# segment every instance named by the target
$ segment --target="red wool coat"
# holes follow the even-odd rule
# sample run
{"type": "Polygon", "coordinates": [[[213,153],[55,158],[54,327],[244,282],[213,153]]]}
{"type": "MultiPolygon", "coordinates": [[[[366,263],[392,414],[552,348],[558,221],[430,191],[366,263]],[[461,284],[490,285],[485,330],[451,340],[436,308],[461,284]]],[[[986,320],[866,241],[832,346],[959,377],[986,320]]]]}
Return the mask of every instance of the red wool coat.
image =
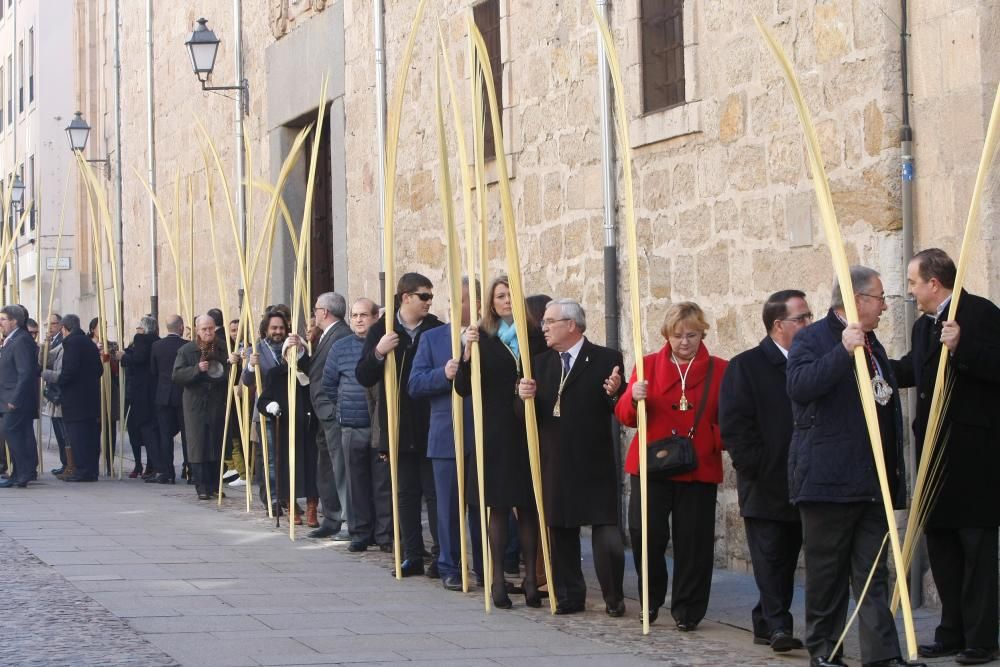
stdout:
{"type": "MultiPolygon", "coordinates": [[[[703,393],[710,355],[704,343],[700,345],[686,378],[686,397],[692,404],[692,410],[681,411],[676,408],[681,398],[680,373],[671,358],[671,350],[668,342],[659,352],[644,356],[645,377],[649,384],[646,402],[647,416],[647,441],[651,442],[668,437],[675,431],[679,435],[686,435],[691,427],[703,393]]],[[[707,405],[695,430],[694,443],[698,466],[694,471],[673,477],[672,481],[696,481],[720,484],[723,478],[721,453],[723,448],[718,422],[718,404],[719,392],[727,361],[717,357],[711,357],[714,361],[707,405]]],[[[628,387],[618,402],[615,411],[617,417],[622,424],[635,428],[638,414],[632,400],[632,388],[637,376],[633,368],[628,387]]],[[[633,439],[625,459],[625,471],[632,475],[638,475],[639,455],[636,435],[633,439]]]]}

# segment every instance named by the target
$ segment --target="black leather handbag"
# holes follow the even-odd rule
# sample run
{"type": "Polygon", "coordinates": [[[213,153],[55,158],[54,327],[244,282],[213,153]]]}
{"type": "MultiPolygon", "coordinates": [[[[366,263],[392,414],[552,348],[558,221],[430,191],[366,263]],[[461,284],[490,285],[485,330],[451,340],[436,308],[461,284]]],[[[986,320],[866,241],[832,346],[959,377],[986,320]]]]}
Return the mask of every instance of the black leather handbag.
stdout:
{"type": "Polygon", "coordinates": [[[693,441],[695,430],[702,416],[707,403],[711,383],[714,359],[710,358],[702,393],[691,429],[686,435],[680,435],[674,430],[670,436],[647,444],[647,480],[665,480],[675,476],[694,471],[698,466],[698,462],[693,441]]]}

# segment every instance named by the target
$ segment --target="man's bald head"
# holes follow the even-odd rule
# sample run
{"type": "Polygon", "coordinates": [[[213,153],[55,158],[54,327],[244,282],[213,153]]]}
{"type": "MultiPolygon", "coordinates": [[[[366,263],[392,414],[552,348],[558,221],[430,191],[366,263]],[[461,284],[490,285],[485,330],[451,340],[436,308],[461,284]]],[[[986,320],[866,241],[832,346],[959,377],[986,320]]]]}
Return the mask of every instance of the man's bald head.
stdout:
{"type": "Polygon", "coordinates": [[[174,314],[167,317],[165,324],[166,329],[169,333],[181,335],[183,333],[184,325],[183,319],[179,314],[174,314]]]}

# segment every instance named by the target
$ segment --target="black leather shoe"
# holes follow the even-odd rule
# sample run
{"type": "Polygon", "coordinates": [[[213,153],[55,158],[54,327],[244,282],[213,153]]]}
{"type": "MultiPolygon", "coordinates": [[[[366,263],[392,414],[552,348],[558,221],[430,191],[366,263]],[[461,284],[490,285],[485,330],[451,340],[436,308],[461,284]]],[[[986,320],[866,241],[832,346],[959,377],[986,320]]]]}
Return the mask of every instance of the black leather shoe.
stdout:
{"type": "Polygon", "coordinates": [[[847,664],[843,662],[840,658],[827,658],[823,656],[812,657],[810,661],[810,667],[847,667],[847,664]]]}
{"type": "Polygon", "coordinates": [[[197,494],[198,499],[201,500],[209,500],[211,496],[207,493],[202,492],[197,494]]]}
{"type": "Polygon", "coordinates": [[[947,644],[940,641],[935,641],[932,643],[918,646],[918,655],[925,658],[932,658],[945,657],[955,655],[964,648],[960,645],[947,644]]]}
{"type": "Polygon", "coordinates": [[[760,645],[769,646],[771,642],[770,638],[754,635],[753,640],[753,645],[760,645]]]}
{"type": "MultiPolygon", "coordinates": [[[[407,559],[401,563],[401,573],[403,577],[417,576],[425,573],[424,565],[422,559],[413,560],[407,559]]],[[[391,570],[391,574],[395,577],[395,569],[391,570]]]]}
{"type": "MultiPolygon", "coordinates": [[[[649,620],[650,626],[657,621],[659,612],[659,608],[649,610],[649,620]]],[[[640,612],[640,622],[642,619],[642,612],[640,612]]]]}
{"type": "Polygon", "coordinates": [[[153,482],[160,484],[175,484],[175,478],[164,474],[159,474],[151,480],[147,480],[153,482]]]}
{"type": "Polygon", "coordinates": [[[772,635],[769,644],[773,651],[780,653],[804,648],[801,640],[795,637],[789,632],[785,630],[777,630],[772,635]]]}
{"type": "Polygon", "coordinates": [[[91,476],[81,475],[78,473],[67,477],[61,478],[66,482],[97,482],[97,475],[91,476]]]}
{"type": "Polygon", "coordinates": [[[555,613],[557,615],[568,615],[585,611],[585,603],[581,602],[574,603],[558,604],[555,613]]]}
{"type": "MultiPolygon", "coordinates": [[[[347,551],[354,553],[363,552],[367,551],[368,546],[367,542],[361,541],[352,541],[349,545],[347,551]]],[[[313,533],[318,531],[312,531],[309,535],[310,537],[314,537],[313,533]]]]}
{"type": "Polygon", "coordinates": [[[386,543],[378,545],[379,549],[382,553],[393,553],[393,545],[390,543],[386,543]]]}
{"type": "Polygon", "coordinates": [[[442,585],[446,590],[453,591],[461,591],[463,586],[461,576],[457,575],[450,575],[441,578],[442,585]]]}
{"type": "Polygon", "coordinates": [[[1000,657],[1000,652],[996,649],[970,648],[959,651],[955,659],[958,664],[965,665],[974,665],[985,664],[994,660],[1000,657]]]}
{"type": "Polygon", "coordinates": [[[426,567],[425,575],[429,578],[435,579],[440,578],[439,569],[437,560],[432,560],[430,564],[426,567]]]}
{"type": "Polygon", "coordinates": [[[606,604],[606,612],[607,616],[614,618],[618,618],[624,616],[625,612],[625,604],[623,599],[616,604],[606,604]]]}
{"type": "Polygon", "coordinates": [[[692,623],[688,622],[678,621],[676,624],[677,629],[682,632],[687,632],[694,631],[697,627],[697,623],[692,623]]]}
{"type": "Polygon", "coordinates": [[[319,539],[326,537],[332,537],[341,531],[338,531],[328,526],[321,526],[315,530],[311,530],[306,534],[310,537],[313,537],[319,539]]]}
{"type": "Polygon", "coordinates": [[[54,468],[50,470],[50,473],[54,475],[59,475],[63,473],[66,467],[62,466],[58,468],[54,468]]]}
{"type": "Polygon", "coordinates": [[[863,667],[927,667],[925,663],[913,662],[905,660],[900,657],[896,657],[894,658],[866,663],[863,663],[863,667]]]}

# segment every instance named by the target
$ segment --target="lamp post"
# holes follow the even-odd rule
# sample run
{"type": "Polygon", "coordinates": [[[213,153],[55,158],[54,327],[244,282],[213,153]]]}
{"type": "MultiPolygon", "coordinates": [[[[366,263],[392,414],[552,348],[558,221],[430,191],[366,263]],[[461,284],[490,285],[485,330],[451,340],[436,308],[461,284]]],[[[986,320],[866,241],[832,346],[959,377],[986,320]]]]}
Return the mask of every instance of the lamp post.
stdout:
{"type": "MultiPolygon", "coordinates": [[[[249,84],[243,73],[242,13],[240,0],[234,0],[235,58],[236,85],[208,86],[214,69],[220,41],[214,32],[208,27],[206,18],[198,18],[186,45],[189,52],[192,68],[204,91],[223,91],[236,90],[239,94],[234,115],[237,182],[237,215],[239,220],[241,251],[245,257],[247,246],[246,196],[246,167],[244,147],[244,117],[249,111],[249,84]]],[[[240,305],[242,308],[243,291],[240,287],[239,294],[240,305]]]]}
{"type": "MultiPolygon", "coordinates": [[[[17,224],[23,211],[23,199],[25,190],[25,186],[19,174],[15,172],[11,186],[10,207],[11,219],[10,223],[11,235],[14,235],[17,231],[17,224]]],[[[20,247],[15,244],[15,252],[12,261],[11,273],[12,279],[8,301],[13,300],[13,296],[15,292],[15,286],[19,295],[19,251],[20,247]]]]}
{"type": "MultiPolygon", "coordinates": [[[[72,152],[81,154],[85,151],[91,129],[90,125],[82,118],[82,112],[77,111],[70,123],[65,129],[70,145],[72,152]]],[[[110,155],[104,158],[98,159],[83,159],[89,163],[104,164],[105,177],[110,181],[111,175],[110,155]]]]}

